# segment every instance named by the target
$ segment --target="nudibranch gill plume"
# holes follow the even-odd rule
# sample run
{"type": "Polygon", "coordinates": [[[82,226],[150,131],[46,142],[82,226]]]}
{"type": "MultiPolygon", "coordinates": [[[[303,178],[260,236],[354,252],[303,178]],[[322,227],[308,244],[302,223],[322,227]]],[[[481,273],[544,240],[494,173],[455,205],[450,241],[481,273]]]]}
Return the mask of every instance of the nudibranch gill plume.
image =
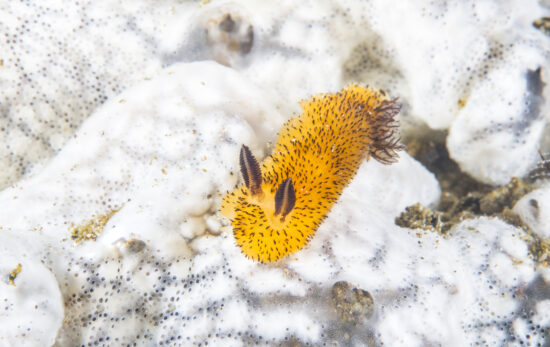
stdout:
{"type": "Polygon", "coordinates": [[[285,123],[278,135],[278,140],[271,154],[260,165],[245,145],[241,146],[240,163],[244,184],[227,194],[222,200],[221,213],[231,220],[235,239],[245,256],[261,262],[272,262],[301,249],[306,245],[357,171],[363,160],[371,157],[387,165],[396,161],[397,151],[403,148],[395,135],[398,125],[395,119],[400,107],[396,100],[388,98],[384,91],[351,85],[336,93],[316,95],[309,100],[300,102],[303,112],[285,123]]]}

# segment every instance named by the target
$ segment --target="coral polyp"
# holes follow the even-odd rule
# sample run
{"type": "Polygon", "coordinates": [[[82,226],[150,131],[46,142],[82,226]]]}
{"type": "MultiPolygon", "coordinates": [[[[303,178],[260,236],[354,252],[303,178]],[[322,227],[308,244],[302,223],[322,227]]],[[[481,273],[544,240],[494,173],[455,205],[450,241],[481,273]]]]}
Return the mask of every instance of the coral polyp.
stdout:
{"type": "Polygon", "coordinates": [[[303,110],[302,114],[287,121],[282,128],[272,154],[259,165],[249,149],[243,145],[240,156],[241,169],[245,184],[228,193],[223,199],[221,213],[231,220],[235,241],[246,256],[261,262],[272,262],[301,249],[306,245],[357,171],[363,160],[372,157],[386,165],[396,161],[397,153],[402,147],[395,135],[397,124],[395,117],[401,108],[395,99],[389,99],[384,92],[352,84],[337,93],[317,95],[300,103],[303,110]]]}

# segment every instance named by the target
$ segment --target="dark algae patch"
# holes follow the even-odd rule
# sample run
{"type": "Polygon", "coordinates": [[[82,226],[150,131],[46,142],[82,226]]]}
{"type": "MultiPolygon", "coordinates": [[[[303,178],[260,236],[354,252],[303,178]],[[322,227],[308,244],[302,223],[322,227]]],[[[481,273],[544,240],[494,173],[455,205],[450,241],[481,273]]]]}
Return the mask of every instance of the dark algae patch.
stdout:
{"type": "MultiPolygon", "coordinates": [[[[541,182],[550,179],[550,162],[547,155],[541,154],[541,159],[529,174],[525,178],[513,177],[506,185],[494,187],[478,182],[468,175],[462,172],[458,166],[449,156],[444,142],[445,132],[435,132],[430,140],[411,139],[407,146],[407,151],[435,175],[439,182],[442,190],[439,204],[434,207],[421,206],[420,202],[407,207],[395,220],[396,225],[406,228],[434,231],[440,234],[451,237],[451,229],[457,224],[464,220],[482,216],[498,218],[521,229],[525,232],[524,238],[528,244],[531,255],[537,263],[546,266],[550,258],[550,240],[541,238],[528,227],[512,209],[518,200],[539,186],[541,182]]],[[[531,204],[538,205],[537,200],[532,200],[531,204]]]]}

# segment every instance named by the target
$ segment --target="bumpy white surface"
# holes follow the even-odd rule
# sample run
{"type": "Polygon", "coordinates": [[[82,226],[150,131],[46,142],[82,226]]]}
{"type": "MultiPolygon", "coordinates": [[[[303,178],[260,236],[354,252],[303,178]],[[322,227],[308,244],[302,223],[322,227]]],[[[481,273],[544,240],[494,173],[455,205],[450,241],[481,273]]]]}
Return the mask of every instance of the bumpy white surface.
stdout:
{"type": "MultiPolygon", "coordinates": [[[[527,286],[536,275],[525,244],[515,229],[497,220],[470,221],[458,227],[453,238],[445,239],[433,233],[421,234],[394,226],[393,219],[406,206],[418,201],[426,205],[436,201],[440,192],[434,177],[405,153],[396,165],[385,166],[373,161],[364,165],[307,248],[274,265],[261,265],[243,257],[216,210],[220,194],[237,182],[239,144],[248,143],[261,156],[263,145],[257,139],[273,137],[282,120],[266,96],[236,72],[213,63],[174,65],[160,76],[139,84],[107,103],[85,122],[69,143],[42,172],[0,193],[2,229],[1,245],[17,234],[20,241],[9,249],[13,262],[29,259],[16,281],[15,289],[33,285],[22,280],[40,262],[55,276],[66,308],[61,327],[59,302],[50,294],[42,313],[56,326],[43,330],[27,324],[26,341],[49,343],[57,326],[57,345],[137,343],[141,345],[159,344],[184,345],[191,343],[236,344],[255,342],[280,343],[294,339],[312,343],[344,341],[346,331],[354,344],[421,345],[426,341],[445,345],[481,342],[487,340],[499,344],[515,336],[515,325],[530,327],[526,317],[519,316],[522,302],[514,296],[518,287],[527,286]],[[328,293],[333,282],[344,280],[371,292],[376,302],[375,317],[356,328],[339,322],[331,307],[328,293]],[[69,227],[118,206],[123,206],[111,219],[98,240],[77,245],[70,239],[69,227]],[[124,243],[131,239],[143,240],[147,246],[140,252],[132,252],[124,243]]],[[[7,330],[7,338],[15,340],[17,331],[7,330]]],[[[8,305],[15,299],[6,295],[8,305]]]]}
{"type": "Polygon", "coordinates": [[[0,250],[0,270],[2,274],[9,274],[21,264],[21,272],[15,277],[13,286],[7,280],[0,281],[0,297],[2,301],[0,315],[0,346],[28,346],[51,345],[55,342],[56,336],[64,318],[64,312],[63,299],[56,278],[48,268],[34,257],[40,246],[40,242],[32,243],[28,242],[35,235],[29,235],[23,231],[13,232],[2,231],[0,250]]]}
{"type": "MultiPolygon", "coordinates": [[[[255,1],[211,1],[206,4],[187,2],[137,0],[132,2],[47,0],[39,2],[5,2],[1,5],[0,76],[0,141],[8,145],[0,149],[0,186],[7,186],[56,153],[80,124],[95,108],[127,87],[173,63],[211,59],[235,68],[257,83],[268,86],[281,111],[298,111],[295,101],[321,91],[335,91],[352,80],[388,89],[406,104],[403,114],[407,124],[425,123],[433,129],[449,129],[448,150],[464,171],[485,182],[503,184],[511,177],[525,174],[536,158],[550,106],[543,103],[541,92],[529,87],[527,73],[542,66],[542,82],[550,82],[547,63],[550,58],[550,43],[543,33],[532,26],[533,20],[549,15],[550,11],[535,0],[487,1],[467,0],[420,0],[397,6],[385,0],[355,1],[278,2],[277,6],[255,1]],[[233,23],[232,32],[223,31],[221,24],[229,13],[233,23]]],[[[543,98],[548,99],[550,92],[546,87],[543,98]]]]}
{"type": "Polygon", "coordinates": [[[541,187],[531,192],[518,201],[514,207],[514,212],[518,214],[527,225],[540,237],[546,239],[550,238],[550,184],[546,184],[541,187]]]}
{"type": "MultiPolygon", "coordinates": [[[[305,257],[306,262],[290,261],[291,266],[272,267],[255,263],[243,257],[230,235],[211,236],[220,232],[218,219],[214,216],[220,195],[236,183],[237,158],[240,145],[245,142],[261,155],[263,145],[256,140],[272,138],[283,121],[269,104],[269,99],[235,72],[214,63],[195,63],[173,66],[158,77],[134,87],[106,104],[88,120],[56,158],[39,174],[1,192],[2,244],[8,245],[14,261],[21,257],[44,262],[58,279],[66,308],[65,322],[58,334],[58,344],[69,345],[98,341],[129,342],[135,339],[144,344],[177,338],[197,342],[234,336],[247,331],[251,322],[258,322],[250,330],[251,337],[279,341],[290,335],[305,341],[320,341],[323,321],[304,308],[294,311],[280,296],[307,296],[314,287],[326,288],[346,264],[322,254],[323,236],[299,257],[305,257]],[[76,246],[70,238],[69,227],[120,206],[121,210],[112,217],[98,241],[76,246]],[[136,254],[125,249],[124,242],[133,238],[145,241],[146,251],[136,254]],[[274,303],[252,309],[252,298],[266,300],[272,294],[274,303]],[[325,270],[306,275],[318,261],[326,263],[325,270]],[[22,238],[18,244],[9,243],[12,233],[22,238]],[[30,249],[24,246],[26,241],[36,246],[30,249]]],[[[363,196],[378,197],[382,202],[384,194],[390,193],[400,197],[389,204],[377,204],[387,215],[393,215],[417,199],[429,204],[438,198],[439,190],[433,177],[405,154],[403,159],[391,169],[376,163],[369,163],[360,171],[356,192],[363,196]]],[[[34,329],[30,321],[26,321],[28,338],[48,342],[40,328],[34,329]]],[[[59,309],[50,313],[56,327],[45,330],[54,336],[61,319],[59,309]]],[[[22,279],[34,272],[32,265],[23,262],[22,279]]],[[[26,289],[28,284],[18,277],[16,288],[26,289]]],[[[19,331],[6,328],[8,338],[19,331]]],[[[6,296],[7,303],[12,304],[13,298],[6,296]]],[[[359,202],[352,192],[352,202],[359,202]]]]}
{"type": "MultiPolygon", "coordinates": [[[[30,292],[27,300],[35,301],[28,278],[36,275],[53,277],[49,271],[36,267],[42,260],[57,277],[67,308],[66,325],[59,338],[60,343],[70,345],[95,339],[96,334],[122,334],[129,343],[134,337],[129,330],[117,327],[101,333],[82,328],[101,316],[84,318],[99,310],[99,304],[110,298],[107,290],[100,287],[89,297],[96,285],[108,283],[116,288],[120,276],[131,276],[140,259],[124,249],[123,241],[137,238],[147,243],[147,260],[158,258],[161,262],[176,261],[168,266],[184,280],[191,264],[192,251],[179,229],[189,229],[190,221],[197,220],[191,234],[202,235],[207,231],[208,217],[216,210],[220,191],[226,191],[236,183],[235,162],[241,143],[247,143],[261,155],[263,144],[257,140],[273,138],[283,119],[269,104],[269,100],[235,72],[214,63],[195,63],[172,67],[155,79],[137,86],[115,98],[86,122],[65,148],[39,175],[1,193],[4,207],[0,213],[2,223],[1,244],[11,251],[4,273],[9,273],[19,260],[24,266],[15,286],[30,292]],[[70,237],[69,227],[121,206],[121,210],[112,218],[99,241],[76,247],[70,237]],[[13,234],[20,236],[19,243],[10,242],[13,234]],[[101,271],[91,271],[103,264],[101,271]],[[116,258],[124,255],[128,256],[122,261],[116,258]],[[185,268],[176,263],[186,261],[185,268]]],[[[32,319],[16,326],[7,324],[5,328],[13,338],[24,328],[29,339],[46,342],[55,337],[61,321],[59,292],[52,294],[50,289],[43,293],[57,310],[50,309],[52,329],[39,323],[35,329],[32,319]],[[41,338],[44,329],[50,334],[49,339],[41,338]]],[[[124,308],[133,305],[130,293],[125,293],[108,304],[109,319],[125,313],[124,308]]],[[[163,283],[155,275],[150,281],[146,275],[136,274],[130,286],[132,293],[143,287],[149,290],[163,283]]],[[[8,321],[18,314],[25,321],[24,309],[14,309],[3,317],[8,321]]],[[[6,306],[16,305],[22,298],[12,298],[7,291],[6,306]]],[[[160,268],[154,263],[151,274],[160,268]]],[[[150,324],[146,322],[141,327],[146,330],[150,324]]],[[[58,283],[50,280],[56,288],[58,283]]]]}
{"type": "MultiPolygon", "coordinates": [[[[541,93],[541,82],[533,72],[526,72],[529,67],[523,66],[511,70],[504,62],[504,67],[494,68],[479,84],[480,88],[471,93],[466,104],[450,127],[447,145],[452,158],[461,164],[460,168],[483,181],[495,184],[506,184],[512,176],[524,176],[539,158],[538,151],[546,121],[543,115],[550,114],[550,107],[543,108],[543,101],[541,93]]],[[[518,45],[510,50],[510,60],[524,62],[535,61],[533,47],[518,45]]],[[[536,62],[547,67],[545,60],[550,59],[550,55],[536,62]]]]}
{"type": "MultiPolygon", "coordinates": [[[[479,180],[493,184],[506,184],[512,176],[523,176],[536,160],[544,126],[548,121],[549,105],[543,106],[541,91],[533,87],[534,81],[528,82],[528,73],[542,67],[543,81],[549,83],[550,40],[532,26],[533,20],[549,14],[549,10],[541,7],[536,0],[522,1],[413,1],[398,5],[387,1],[373,1],[367,26],[374,31],[374,37],[364,43],[360,50],[365,58],[352,67],[354,73],[360,72],[361,80],[378,82],[399,94],[409,106],[408,115],[427,124],[432,129],[449,129],[447,146],[450,154],[463,170],[479,180]],[[387,73],[380,73],[380,67],[387,73]]],[[[550,95],[548,88],[544,91],[546,100],[550,95]]]]}
{"type": "Polygon", "coordinates": [[[292,1],[283,6],[267,7],[261,3],[215,2],[203,6],[196,2],[154,1],[138,0],[130,2],[49,0],[37,3],[4,1],[0,6],[0,33],[0,63],[0,142],[7,145],[0,147],[0,187],[5,187],[56,153],[71,136],[85,118],[108,98],[114,96],[137,81],[153,76],[160,68],[174,63],[211,59],[243,70],[249,78],[268,86],[278,100],[278,106],[286,114],[299,110],[296,101],[317,92],[340,89],[341,61],[358,39],[351,28],[360,25],[342,14],[347,5],[329,1],[314,10],[309,6],[299,6],[292,1]],[[231,15],[237,28],[230,34],[222,32],[219,25],[227,14],[231,15]],[[251,51],[244,54],[239,48],[251,41],[246,32],[250,26],[253,34],[251,51]],[[333,11],[340,11],[337,22],[328,17],[333,11]],[[333,36],[339,40],[326,39],[333,36]]]}
{"type": "MultiPolygon", "coordinates": [[[[440,191],[433,176],[404,153],[396,165],[364,164],[308,247],[275,265],[260,265],[244,258],[235,244],[225,221],[215,214],[221,194],[238,182],[237,159],[240,144],[247,143],[259,157],[266,154],[284,118],[299,110],[297,101],[315,92],[336,90],[351,79],[386,88],[404,103],[403,120],[407,125],[419,119],[436,129],[449,129],[448,150],[464,169],[484,181],[497,183],[524,172],[536,153],[546,120],[548,88],[541,97],[525,79],[526,71],[543,65],[542,78],[547,82],[548,39],[531,27],[531,20],[549,13],[533,1],[417,1],[397,6],[384,0],[362,1],[282,2],[276,7],[248,1],[198,3],[132,1],[119,4],[111,1],[69,2],[49,0],[38,3],[5,2],[1,7],[0,74],[2,123],[1,186],[12,183],[39,162],[34,175],[0,192],[0,264],[4,279],[0,284],[0,344],[40,346],[55,342],[58,346],[88,344],[188,345],[192,343],[219,345],[298,342],[402,345],[535,344],[544,342],[543,329],[549,330],[547,287],[550,271],[533,266],[520,231],[495,219],[470,220],[455,227],[450,238],[399,228],[392,221],[405,206],[418,202],[428,205],[436,201],[440,191]],[[340,323],[330,305],[330,285],[344,279],[374,295],[375,316],[356,327],[340,323]],[[120,206],[97,241],[75,245],[70,238],[70,223],[78,224],[120,206]],[[220,24],[229,12],[239,28],[229,36],[220,30],[220,24]],[[11,287],[6,278],[19,262],[24,266],[11,287]],[[137,252],[126,242],[135,239],[145,242],[145,249],[137,252]],[[211,63],[173,64],[211,58],[233,69],[211,63]],[[252,48],[246,52],[249,26],[253,31],[252,48]],[[151,79],[116,95],[143,78],[151,79]]],[[[547,202],[540,196],[541,215],[546,216],[547,202]]]]}
{"type": "Polygon", "coordinates": [[[0,150],[0,187],[4,187],[15,181],[22,175],[32,170],[34,164],[43,162],[58,151],[90,113],[108,98],[161,68],[161,61],[156,57],[154,43],[159,34],[168,9],[137,1],[127,5],[97,1],[58,1],[24,2],[2,1],[0,5],[0,33],[0,110],[2,114],[0,121],[0,142],[5,145],[0,150]]]}

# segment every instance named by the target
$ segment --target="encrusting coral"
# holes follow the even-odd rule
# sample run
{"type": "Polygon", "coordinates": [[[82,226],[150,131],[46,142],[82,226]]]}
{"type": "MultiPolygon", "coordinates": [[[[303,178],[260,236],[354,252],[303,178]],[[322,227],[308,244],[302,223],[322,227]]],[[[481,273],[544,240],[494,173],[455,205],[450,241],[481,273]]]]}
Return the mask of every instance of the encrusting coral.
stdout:
{"type": "Polygon", "coordinates": [[[401,108],[395,99],[389,99],[383,91],[352,85],[335,94],[321,94],[301,103],[303,111],[301,115],[291,119],[283,126],[272,154],[262,162],[261,167],[246,146],[242,146],[240,158],[241,168],[245,184],[224,196],[221,213],[231,219],[236,242],[247,257],[263,262],[275,261],[304,247],[313,235],[344,189],[355,175],[363,160],[372,157],[385,164],[393,163],[397,156],[396,150],[403,149],[395,135],[397,124],[394,118],[401,108]]]}

